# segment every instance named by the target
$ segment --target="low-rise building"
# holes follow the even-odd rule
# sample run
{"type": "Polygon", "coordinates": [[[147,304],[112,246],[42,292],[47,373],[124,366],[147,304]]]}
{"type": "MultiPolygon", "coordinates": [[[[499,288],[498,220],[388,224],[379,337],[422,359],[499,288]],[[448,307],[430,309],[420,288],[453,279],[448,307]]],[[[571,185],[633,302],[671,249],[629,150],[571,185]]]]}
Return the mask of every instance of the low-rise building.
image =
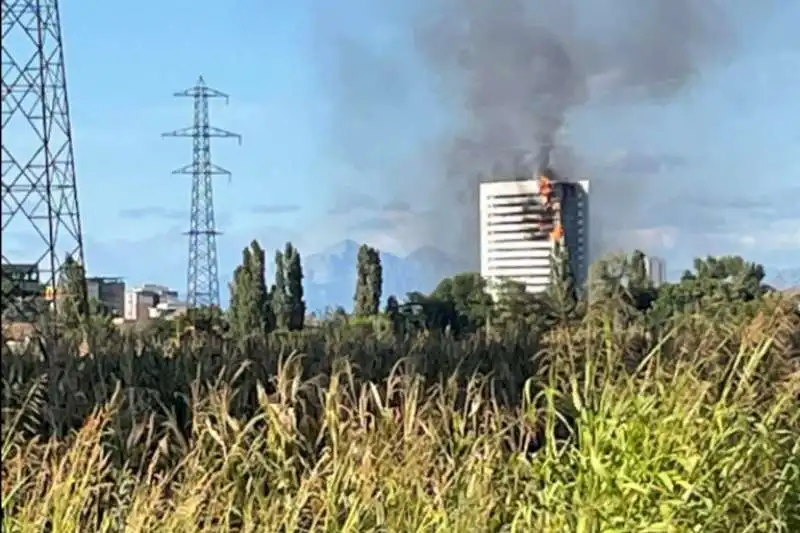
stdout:
{"type": "Polygon", "coordinates": [[[184,313],[187,311],[188,307],[186,303],[176,300],[172,300],[170,301],[163,301],[148,309],[148,316],[152,319],[160,318],[161,319],[171,319],[184,313]]]}
{"type": "Polygon", "coordinates": [[[86,279],[87,285],[87,294],[89,301],[95,300],[101,304],[111,316],[123,316],[125,309],[125,282],[120,278],[96,277],[89,277],[86,279]]]}
{"type": "Polygon", "coordinates": [[[178,292],[162,285],[154,284],[145,284],[141,287],[127,291],[125,298],[125,307],[124,316],[126,321],[136,321],[157,318],[165,318],[174,314],[179,313],[186,309],[186,305],[178,299],[178,292]]]}

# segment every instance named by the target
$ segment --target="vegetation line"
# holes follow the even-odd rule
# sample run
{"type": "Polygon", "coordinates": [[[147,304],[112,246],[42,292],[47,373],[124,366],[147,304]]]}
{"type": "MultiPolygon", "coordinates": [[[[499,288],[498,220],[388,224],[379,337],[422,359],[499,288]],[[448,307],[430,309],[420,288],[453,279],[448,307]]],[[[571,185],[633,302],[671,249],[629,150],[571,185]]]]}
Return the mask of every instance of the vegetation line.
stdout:
{"type": "Polygon", "coordinates": [[[383,299],[380,255],[366,246],[360,254],[352,314],[341,310],[311,322],[305,314],[300,255],[290,244],[276,256],[275,283],[268,286],[264,251],[254,242],[245,252],[234,279],[230,309],[198,309],[176,321],[155,321],[140,329],[120,330],[101,312],[63,306],[64,334],[45,343],[54,347],[46,361],[33,342],[22,348],[2,347],[2,450],[3,530],[13,532],[487,532],[798,532],[800,528],[800,321],[798,301],[764,286],[762,268],[736,257],[699,260],[680,282],[655,288],[642,274],[639,254],[598,263],[589,287],[574,287],[567,272],[544,293],[533,295],[510,283],[492,298],[478,275],[466,273],[445,280],[431,293],[383,299]]]}

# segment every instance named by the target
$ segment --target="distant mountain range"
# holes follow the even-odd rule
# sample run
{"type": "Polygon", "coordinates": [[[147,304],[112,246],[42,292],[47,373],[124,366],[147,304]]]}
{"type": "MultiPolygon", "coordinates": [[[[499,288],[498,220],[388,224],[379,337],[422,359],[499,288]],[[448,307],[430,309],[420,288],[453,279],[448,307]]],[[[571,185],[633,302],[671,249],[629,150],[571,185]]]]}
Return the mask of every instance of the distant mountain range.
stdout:
{"type": "MultiPolygon", "coordinates": [[[[341,306],[348,310],[352,309],[355,289],[357,257],[360,244],[352,240],[345,240],[318,253],[303,258],[305,296],[309,311],[320,311],[341,306]]],[[[440,250],[429,246],[418,249],[404,257],[381,251],[384,281],[383,290],[383,302],[390,294],[402,299],[409,291],[431,292],[441,280],[459,272],[458,266],[452,258],[440,250]]],[[[800,268],[790,269],[768,270],[767,281],[781,289],[787,289],[800,286],[800,268]]],[[[680,278],[683,270],[670,271],[669,279],[675,281],[680,278]]]]}
{"type": "Polygon", "coordinates": [[[800,268],[793,268],[789,269],[780,269],[773,271],[767,270],[766,282],[774,286],[779,289],[796,289],[800,288],[800,268]]]}
{"type": "MultiPolygon", "coordinates": [[[[355,289],[357,257],[360,244],[351,240],[346,240],[315,254],[303,258],[305,297],[309,311],[320,311],[341,306],[348,310],[352,309],[355,289]]],[[[432,247],[422,247],[404,257],[381,251],[380,255],[383,269],[383,301],[390,295],[394,295],[402,299],[408,292],[415,291],[430,292],[441,280],[458,272],[456,262],[442,251],[432,247]]]]}

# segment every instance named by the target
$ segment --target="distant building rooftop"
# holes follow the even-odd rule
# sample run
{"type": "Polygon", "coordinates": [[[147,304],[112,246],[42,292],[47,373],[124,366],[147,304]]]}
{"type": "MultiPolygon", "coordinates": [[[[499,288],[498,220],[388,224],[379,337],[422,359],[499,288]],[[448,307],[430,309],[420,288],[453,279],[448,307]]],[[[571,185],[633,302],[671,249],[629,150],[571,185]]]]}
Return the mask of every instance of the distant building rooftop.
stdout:
{"type": "Polygon", "coordinates": [[[85,279],[88,281],[92,281],[106,283],[124,283],[124,278],[118,277],[93,276],[92,276],[89,276],[85,279]]]}

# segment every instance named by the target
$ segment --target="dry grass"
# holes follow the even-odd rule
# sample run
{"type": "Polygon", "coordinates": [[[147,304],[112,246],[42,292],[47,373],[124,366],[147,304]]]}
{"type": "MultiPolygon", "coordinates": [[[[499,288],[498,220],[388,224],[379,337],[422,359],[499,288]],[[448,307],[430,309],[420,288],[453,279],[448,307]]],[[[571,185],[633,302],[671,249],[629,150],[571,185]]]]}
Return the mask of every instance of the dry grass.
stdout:
{"type": "Polygon", "coordinates": [[[800,380],[796,365],[798,323],[773,307],[752,318],[724,323],[704,317],[687,318],[668,334],[654,335],[634,326],[616,331],[600,320],[545,335],[510,331],[495,339],[478,337],[460,341],[432,336],[404,340],[352,337],[345,331],[321,331],[287,340],[256,340],[244,347],[225,346],[221,355],[198,351],[168,358],[143,341],[127,338],[93,358],[65,360],[57,369],[24,357],[3,358],[3,531],[16,532],[126,531],[131,532],[265,531],[380,532],[800,532],[800,413],[800,380]]]}
{"type": "Polygon", "coordinates": [[[3,324],[3,334],[4,340],[21,341],[27,337],[35,333],[35,328],[33,324],[25,322],[11,322],[3,324]]]}

